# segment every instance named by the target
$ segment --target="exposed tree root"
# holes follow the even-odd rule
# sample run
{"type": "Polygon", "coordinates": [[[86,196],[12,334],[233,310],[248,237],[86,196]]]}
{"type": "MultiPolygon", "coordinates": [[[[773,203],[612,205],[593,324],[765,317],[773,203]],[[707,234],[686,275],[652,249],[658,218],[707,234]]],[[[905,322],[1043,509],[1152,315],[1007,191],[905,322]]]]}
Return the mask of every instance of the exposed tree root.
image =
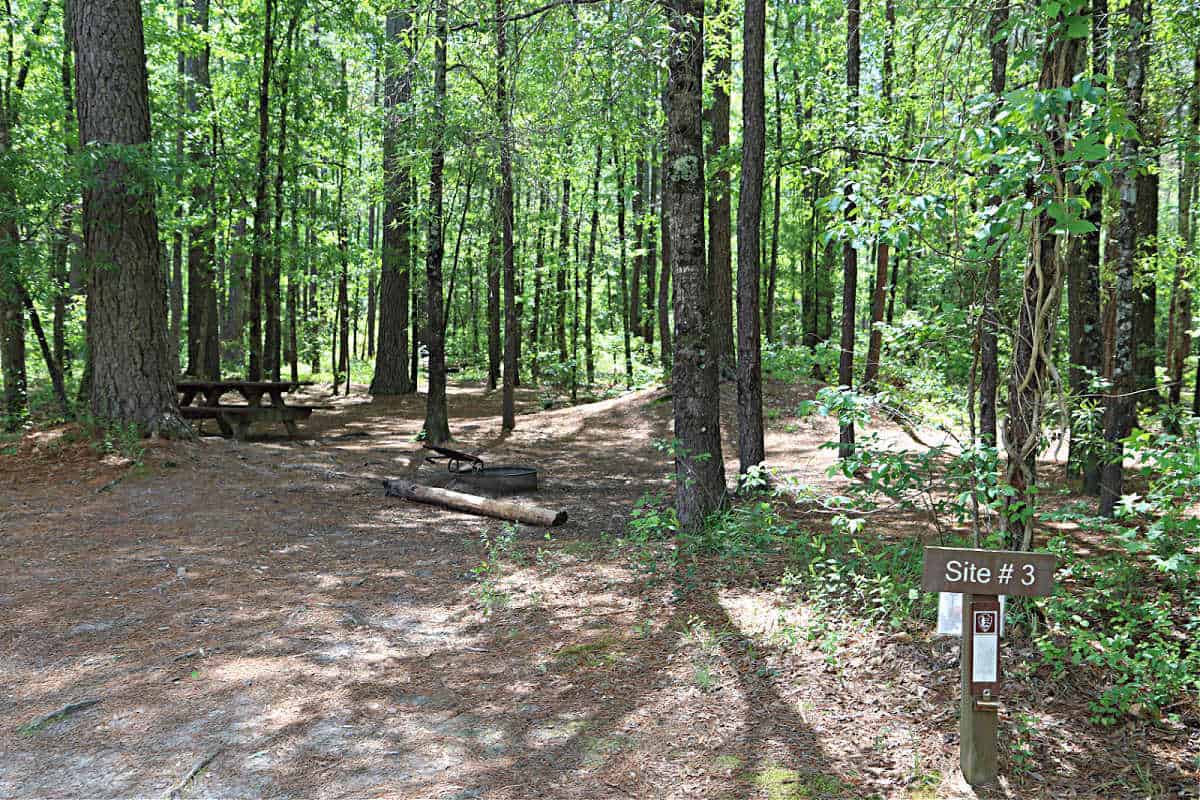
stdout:
{"type": "Polygon", "coordinates": [[[177,800],[182,797],[182,793],[189,783],[217,757],[222,752],[223,748],[217,748],[204,756],[196,762],[184,777],[164,794],[163,800],[177,800]]]}

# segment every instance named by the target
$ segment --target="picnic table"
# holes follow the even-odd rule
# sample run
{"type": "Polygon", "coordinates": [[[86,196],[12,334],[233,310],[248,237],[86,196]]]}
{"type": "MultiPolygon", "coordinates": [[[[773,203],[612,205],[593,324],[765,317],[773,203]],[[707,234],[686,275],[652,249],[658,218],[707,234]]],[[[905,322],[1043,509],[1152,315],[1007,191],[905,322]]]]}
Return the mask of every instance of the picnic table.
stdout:
{"type": "Polygon", "coordinates": [[[180,396],[180,409],[184,418],[197,420],[214,419],[224,435],[244,440],[252,422],[282,423],[291,437],[298,436],[296,422],[310,417],[314,406],[288,405],[283,396],[311,383],[294,381],[246,381],[236,380],[214,381],[183,379],[176,383],[180,396]],[[239,393],[245,402],[240,404],[221,404],[221,397],[230,392],[239,393]],[[269,399],[264,405],[264,397],[269,399]]]}

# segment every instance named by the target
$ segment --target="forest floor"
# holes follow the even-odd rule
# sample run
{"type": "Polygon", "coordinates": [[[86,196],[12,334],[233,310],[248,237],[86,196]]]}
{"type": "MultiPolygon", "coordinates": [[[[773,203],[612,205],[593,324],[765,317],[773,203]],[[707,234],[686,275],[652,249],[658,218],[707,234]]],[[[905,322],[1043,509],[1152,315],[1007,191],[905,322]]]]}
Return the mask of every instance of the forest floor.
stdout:
{"type": "MultiPolygon", "coordinates": [[[[887,631],[865,624],[783,646],[771,635],[782,613],[804,616],[809,610],[776,590],[779,575],[752,571],[736,581],[706,581],[683,595],[645,578],[616,543],[639,496],[668,490],[670,464],[653,442],[670,437],[670,402],[653,389],[576,407],[543,410],[534,391],[521,391],[517,431],[499,435],[499,395],[459,382],[449,397],[455,446],[491,461],[534,464],[543,471],[537,502],[569,511],[569,524],[550,533],[521,526],[509,541],[500,523],[383,497],[379,477],[436,476],[414,440],[423,420],[423,396],[370,402],[361,388],[313,415],[302,440],[291,442],[271,431],[245,444],[206,436],[195,442],[152,442],[136,461],[100,452],[66,428],[32,433],[0,459],[0,797],[161,797],[204,763],[178,795],[187,797],[594,798],[954,798],[975,796],[957,777],[957,643],[925,631],[887,631]],[[31,728],[29,723],[70,703],[100,701],[31,728]]],[[[1005,724],[1004,735],[1023,736],[1036,763],[1015,771],[1005,756],[1005,781],[986,798],[1185,797],[1198,734],[1141,724],[1094,727],[1071,683],[1036,674],[1028,683],[1004,687],[1006,704],[1039,720],[1034,733],[1005,724]]],[[[768,461],[782,472],[833,489],[830,452],[818,446],[837,434],[831,419],[796,420],[793,409],[817,387],[773,382],[768,386],[768,461]]],[[[916,514],[873,518],[863,536],[930,537],[931,525],[916,514]]],[[[906,434],[882,421],[877,428],[900,444],[906,434]]],[[[733,431],[731,388],[725,393],[726,431],[733,431]]]]}

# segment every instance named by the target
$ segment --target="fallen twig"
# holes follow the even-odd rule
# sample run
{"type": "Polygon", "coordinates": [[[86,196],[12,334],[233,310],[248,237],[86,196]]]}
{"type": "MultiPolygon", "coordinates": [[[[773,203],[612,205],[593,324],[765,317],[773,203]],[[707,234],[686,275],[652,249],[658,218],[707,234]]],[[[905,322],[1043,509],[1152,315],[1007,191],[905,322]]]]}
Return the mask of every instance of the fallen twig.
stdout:
{"type": "Polygon", "coordinates": [[[164,800],[176,800],[182,796],[182,792],[191,781],[217,757],[222,752],[223,748],[217,748],[201,758],[193,766],[180,782],[170,788],[164,796],[164,800]]]}
{"type": "Polygon", "coordinates": [[[22,732],[33,732],[50,723],[66,717],[77,712],[98,705],[101,701],[98,697],[84,700],[68,703],[59,708],[32,721],[21,728],[22,732]]]}

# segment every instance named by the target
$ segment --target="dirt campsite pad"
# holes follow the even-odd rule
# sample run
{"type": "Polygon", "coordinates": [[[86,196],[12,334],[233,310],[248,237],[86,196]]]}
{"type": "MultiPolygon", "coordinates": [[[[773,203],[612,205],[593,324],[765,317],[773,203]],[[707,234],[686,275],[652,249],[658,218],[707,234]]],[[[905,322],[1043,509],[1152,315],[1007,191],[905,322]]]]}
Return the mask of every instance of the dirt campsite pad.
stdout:
{"type": "MultiPolygon", "coordinates": [[[[653,390],[573,408],[541,411],[533,393],[522,395],[516,433],[500,437],[498,395],[464,384],[450,387],[455,445],[498,463],[529,463],[543,470],[538,502],[567,509],[572,522],[551,534],[384,497],[378,479],[438,468],[418,464],[423,399],[343,398],[304,428],[300,442],[266,434],[243,443],[207,437],[195,443],[152,443],[135,465],[54,430],[25,438],[16,454],[0,459],[0,530],[5,552],[0,575],[0,797],[133,797],[646,798],[945,798],[974,796],[957,776],[957,644],[924,631],[884,631],[862,626],[782,644],[772,634],[783,616],[809,613],[762,575],[724,584],[702,580],[687,594],[646,579],[615,544],[639,496],[668,489],[669,462],[653,442],[669,438],[670,403],[653,390]]],[[[1038,762],[985,796],[1020,798],[1186,797],[1188,753],[1200,745],[1194,734],[1137,725],[1094,728],[1071,684],[1033,672],[1004,696],[1012,711],[1038,717],[1036,738],[1021,742],[1038,762]],[[1167,794],[1127,794],[1141,782],[1167,794]]],[[[771,385],[768,454],[781,471],[821,482],[831,454],[818,445],[836,435],[828,419],[795,425],[789,411],[812,389],[771,385]]],[[[924,523],[901,518],[893,535],[913,535],[924,523]]],[[[1008,716],[1001,737],[1016,735],[1008,716]]]]}

